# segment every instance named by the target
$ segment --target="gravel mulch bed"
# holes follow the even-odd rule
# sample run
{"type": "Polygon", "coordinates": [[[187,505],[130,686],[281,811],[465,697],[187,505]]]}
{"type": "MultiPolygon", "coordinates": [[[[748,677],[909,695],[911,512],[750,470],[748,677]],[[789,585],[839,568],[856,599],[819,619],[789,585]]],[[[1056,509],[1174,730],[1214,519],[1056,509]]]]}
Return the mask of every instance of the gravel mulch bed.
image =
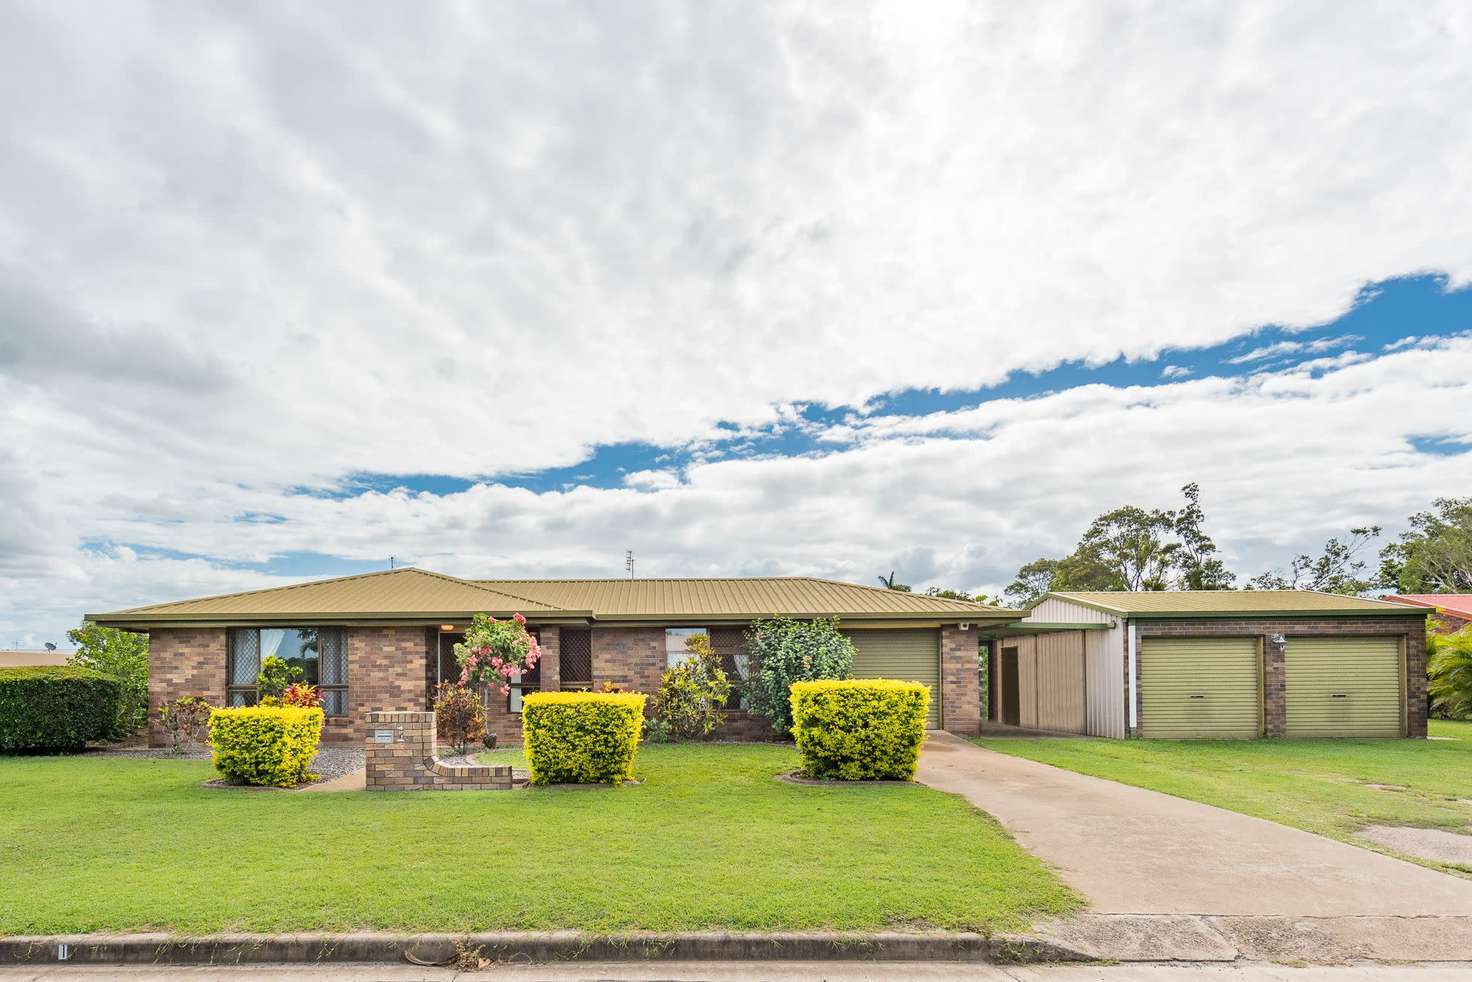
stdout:
{"type": "Polygon", "coordinates": [[[859,780],[817,779],[808,777],[801,771],[793,771],[776,775],[773,779],[780,782],[811,786],[846,787],[884,785],[882,786],[916,786],[916,782],[890,779],[882,780],[859,780]]]}
{"type": "MultiPolygon", "coordinates": [[[[360,747],[320,746],[309,771],[319,775],[318,783],[334,779],[364,768],[365,764],[365,751],[360,747]]],[[[89,751],[91,755],[146,759],[185,760],[209,760],[211,755],[206,748],[176,754],[167,749],[139,748],[126,748],[89,751]]]]}

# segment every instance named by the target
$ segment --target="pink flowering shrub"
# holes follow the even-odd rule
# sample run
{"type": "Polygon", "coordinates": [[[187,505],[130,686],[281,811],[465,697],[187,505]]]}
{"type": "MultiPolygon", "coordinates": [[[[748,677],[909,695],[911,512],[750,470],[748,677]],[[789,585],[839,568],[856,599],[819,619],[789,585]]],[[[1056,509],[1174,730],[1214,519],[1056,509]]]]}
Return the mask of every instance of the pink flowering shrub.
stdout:
{"type": "Polygon", "coordinates": [[[535,667],[541,656],[537,640],[526,630],[526,618],[517,612],[511,620],[499,620],[482,613],[476,613],[466,633],[464,642],[455,645],[455,654],[461,669],[459,685],[470,687],[489,686],[507,695],[514,677],[535,667]]]}

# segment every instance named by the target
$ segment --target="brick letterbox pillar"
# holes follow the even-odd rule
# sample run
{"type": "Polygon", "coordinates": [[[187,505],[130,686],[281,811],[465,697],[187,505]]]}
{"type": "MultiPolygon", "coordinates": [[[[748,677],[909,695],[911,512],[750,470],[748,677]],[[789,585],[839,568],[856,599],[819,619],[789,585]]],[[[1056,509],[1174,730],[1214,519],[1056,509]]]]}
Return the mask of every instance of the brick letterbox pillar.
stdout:
{"type": "Polygon", "coordinates": [[[431,711],[379,711],[366,713],[366,785],[369,790],[408,790],[431,789],[456,790],[510,790],[514,784],[510,765],[445,765],[438,760],[436,733],[436,714],[431,711]]]}

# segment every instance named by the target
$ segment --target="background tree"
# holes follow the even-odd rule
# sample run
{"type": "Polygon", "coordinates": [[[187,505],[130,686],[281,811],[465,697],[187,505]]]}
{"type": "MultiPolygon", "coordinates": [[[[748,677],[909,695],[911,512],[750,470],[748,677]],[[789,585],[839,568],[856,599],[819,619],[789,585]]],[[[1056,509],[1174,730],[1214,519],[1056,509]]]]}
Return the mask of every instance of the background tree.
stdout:
{"type": "Polygon", "coordinates": [[[1122,506],[1097,517],[1084,534],[1074,555],[1086,557],[1105,569],[1124,591],[1166,590],[1181,545],[1169,538],[1174,532],[1174,519],[1171,513],[1158,510],[1147,511],[1135,506],[1122,506]]]}
{"type": "Polygon", "coordinates": [[[1233,589],[1236,577],[1225,566],[1217,554],[1218,548],[1204,529],[1204,512],[1200,504],[1199,486],[1192,481],[1181,489],[1187,503],[1185,507],[1171,513],[1172,528],[1178,543],[1176,558],[1177,588],[1189,590],[1214,590],[1233,589]]]}
{"type": "Polygon", "coordinates": [[[1009,604],[1018,607],[1028,607],[1055,587],[1060,560],[1041,558],[1025,564],[1019,569],[1013,582],[1004,589],[1003,596],[1009,604]]]}
{"type": "Polygon", "coordinates": [[[1187,504],[1180,510],[1148,510],[1127,504],[1096,517],[1081,537],[1074,551],[1062,559],[1041,558],[1025,564],[1003,594],[1009,603],[1028,606],[1049,591],[1126,591],[1177,589],[1232,589],[1236,578],[1219,559],[1217,546],[1206,532],[1199,488],[1193,481],[1181,489],[1187,504]]]}
{"type": "Polygon", "coordinates": [[[1410,529],[1400,535],[1398,542],[1387,544],[1381,552],[1380,586],[1404,593],[1472,593],[1472,497],[1462,498],[1439,498],[1434,501],[1434,510],[1416,513],[1409,518],[1410,529]]]}
{"type": "Polygon", "coordinates": [[[79,628],[68,631],[68,638],[77,648],[68,660],[69,664],[93,669],[120,679],[123,684],[123,696],[111,739],[121,739],[130,735],[148,722],[148,635],[113,628],[101,627],[89,620],[79,628]]]}
{"type": "Polygon", "coordinates": [[[897,582],[896,577],[896,573],[893,569],[887,577],[880,575],[878,579],[887,589],[899,592],[911,592],[912,586],[897,582]]]}
{"type": "Polygon", "coordinates": [[[925,596],[964,601],[982,604],[994,604],[994,598],[990,598],[985,594],[980,593],[974,594],[946,588],[930,587],[925,590],[925,596]]]}
{"type": "Polygon", "coordinates": [[[1278,589],[1311,590],[1352,596],[1364,593],[1375,585],[1375,581],[1364,576],[1366,562],[1357,557],[1382,530],[1379,525],[1351,528],[1348,540],[1330,538],[1319,555],[1300,554],[1292,559],[1287,577],[1279,571],[1263,573],[1249,581],[1249,589],[1278,589]]]}

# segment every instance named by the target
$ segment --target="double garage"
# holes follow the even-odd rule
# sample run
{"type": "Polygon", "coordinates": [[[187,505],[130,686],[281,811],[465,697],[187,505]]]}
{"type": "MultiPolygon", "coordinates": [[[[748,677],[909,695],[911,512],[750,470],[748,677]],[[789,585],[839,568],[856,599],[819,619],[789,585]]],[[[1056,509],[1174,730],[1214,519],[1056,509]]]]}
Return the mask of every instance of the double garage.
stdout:
{"type": "Polygon", "coordinates": [[[1209,739],[1425,736],[1424,615],[1400,604],[1297,591],[1216,592],[1048,594],[1022,621],[996,634],[992,642],[989,720],[1009,726],[1057,732],[1167,739],[1209,739]]]}
{"type": "MultiPolygon", "coordinates": [[[[1139,639],[1138,732],[1144,738],[1179,739],[1233,739],[1258,737],[1266,732],[1264,640],[1260,637],[1161,637],[1139,639]]],[[[1394,737],[1404,735],[1403,639],[1391,636],[1352,637],[1284,635],[1283,647],[1283,735],[1289,737],[1394,737]]]]}

